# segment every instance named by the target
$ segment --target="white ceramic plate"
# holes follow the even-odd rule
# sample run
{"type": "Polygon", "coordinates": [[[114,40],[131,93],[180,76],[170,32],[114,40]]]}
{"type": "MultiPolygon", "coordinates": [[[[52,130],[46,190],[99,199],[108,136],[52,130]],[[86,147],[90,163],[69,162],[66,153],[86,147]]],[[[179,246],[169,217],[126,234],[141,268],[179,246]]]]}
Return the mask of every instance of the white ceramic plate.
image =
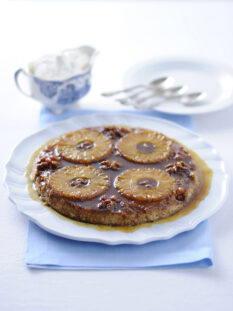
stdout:
{"type": "Polygon", "coordinates": [[[178,102],[172,102],[164,103],[153,108],[158,111],[173,114],[191,115],[207,113],[217,111],[225,108],[233,104],[233,69],[230,67],[220,63],[212,62],[201,60],[179,59],[169,59],[165,60],[153,59],[135,65],[127,71],[123,79],[123,89],[135,85],[148,83],[148,82],[159,77],[172,76],[175,80],[175,85],[184,85],[188,86],[187,93],[201,91],[207,93],[207,97],[204,102],[198,105],[185,106],[178,102]]]}
{"type": "Polygon", "coordinates": [[[115,245],[118,244],[142,244],[148,242],[157,240],[168,239],[179,233],[192,229],[217,211],[222,204],[226,194],[227,186],[227,175],[225,171],[224,164],[222,160],[213,147],[212,147],[196,134],[171,122],[162,119],[142,116],[135,116],[131,114],[109,114],[93,114],[86,116],[80,116],[60,122],[54,124],[26,138],[15,147],[6,166],[6,176],[5,180],[9,193],[9,197],[17,206],[20,211],[41,227],[54,234],[67,238],[84,241],[98,242],[115,245]],[[172,222],[161,224],[157,224],[151,227],[146,228],[142,228],[130,233],[119,231],[99,231],[93,228],[79,225],[55,214],[38,202],[31,199],[27,191],[27,181],[24,175],[26,170],[26,166],[32,153],[41,145],[47,141],[65,132],[71,131],[88,126],[96,126],[106,124],[119,124],[119,123],[131,126],[139,126],[158,131],[176,139],[190,148],[200,155],[214,172],[211,188],[209,195],[201,202],[197,208],[187,215],[172,222]]]}

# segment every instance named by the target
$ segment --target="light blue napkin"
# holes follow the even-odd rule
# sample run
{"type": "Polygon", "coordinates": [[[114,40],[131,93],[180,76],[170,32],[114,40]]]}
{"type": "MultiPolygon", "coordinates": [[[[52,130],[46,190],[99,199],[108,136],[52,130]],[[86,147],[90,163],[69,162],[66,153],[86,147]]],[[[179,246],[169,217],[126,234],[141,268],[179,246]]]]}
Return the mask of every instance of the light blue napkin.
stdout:
{"type": "MultiPolygon", "coordinates": [[[[97,243],[79,242],[62,238],[49,233],[40,228],[35,224],[29,221],[28,237],[26,255],[25,259],[27,267],[31,268],[50,269],[68,269],[79,270],[84,269],[88,270],[93,269],[130,269],[153,268],[198,267],[210,267],[213,263],[213,252],[208,221],[204,221],[193,230],[180,234],[169,240],[153,242],[138,246],[134,245],[125,245],[111,246],[97,243]]],[[[56,121],[63,120],[75,115],[82,115],[95,112],[99,112],[103,113],[103,111],[83,110],[71,111],[67,111],[59,115],[55,115],[43,108],[40,115],[40,120],[42,127],[56,121]]],[[[153,111],[125,111],[123,112],[147,115],[165,118],[191,129],[193,129],[191,117],[185,116],[177,116],[169,115],[153,111]]]]}

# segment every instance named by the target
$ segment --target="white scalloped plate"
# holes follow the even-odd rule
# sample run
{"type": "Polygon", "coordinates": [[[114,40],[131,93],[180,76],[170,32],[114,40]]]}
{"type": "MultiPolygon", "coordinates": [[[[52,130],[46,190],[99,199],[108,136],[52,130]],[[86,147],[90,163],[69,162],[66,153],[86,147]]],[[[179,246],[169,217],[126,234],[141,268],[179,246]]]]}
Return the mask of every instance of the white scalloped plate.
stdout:
{"type": "Polygon", "coordinates": [[[9,198],[15,203],[20,211],[41,227],[52,233],[66,238],[83,241],[104,243],[113,245],[122,244],[141,244],[157,240],[168,239],[182,232],[195,228],[198,224],[212,215],[221,207],[226,196],[228,180],[223,161],[214,148],[207,143],[200,137],[196,134],[174,123],[161,119],[157,118],[116,113],[115,115],[111,114],[93,114],[85,116],[80,116],[60,122],[54,124],[26,138],[15,147],[6,166],[6,175],[5,182],[7,186],[9,194],[9,198]],[[63,133],[88,126],[94,126],[106,124],[120,124],[132,126],[138,126],[162,132],[170,137],[174,138],[196,152],[207,164],[214,172],[210,191],[207,197],[200,203],[198,207],[188,214],[171,222],[160,224],[156,224],[150,227],[144,227],[129,233],[117,230],[113,231],[99,231],[92,227],[83,226],[59,216],[52,212],[37,201],[32,200],[27,191],[27,181],[24,175],[26,170],[26,166],[32,153],[41,145],[47,141],[63,133]]]}

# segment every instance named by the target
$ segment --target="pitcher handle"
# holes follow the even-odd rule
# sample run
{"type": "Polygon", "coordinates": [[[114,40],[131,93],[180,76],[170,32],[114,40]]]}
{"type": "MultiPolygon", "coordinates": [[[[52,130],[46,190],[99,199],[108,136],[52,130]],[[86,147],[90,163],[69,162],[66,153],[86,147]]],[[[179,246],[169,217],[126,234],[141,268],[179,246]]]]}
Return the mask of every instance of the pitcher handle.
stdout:
{"type": "Polygon", "coordinates": [[[20,85],[19,81],[19,77],[20,75],[24,75],[24,76],[28,78],[26,79],[30,79],[29,75],[25,72],[25,70],[21,68],[22,69],[18,69],[15,73],[14,77],[15,81],[15,83],[20,92],[25,95],[29,97],[32,97],[32,95],[24,91],[20,85]]]}

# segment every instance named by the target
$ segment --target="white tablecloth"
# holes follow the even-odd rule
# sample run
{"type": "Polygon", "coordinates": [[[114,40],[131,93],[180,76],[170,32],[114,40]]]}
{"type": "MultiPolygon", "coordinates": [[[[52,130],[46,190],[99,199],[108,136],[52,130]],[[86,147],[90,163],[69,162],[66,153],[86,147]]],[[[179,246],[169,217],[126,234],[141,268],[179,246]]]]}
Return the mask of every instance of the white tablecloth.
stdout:
{"type": "MultiPolygon", "coordinates": [[[[46,53],[53,53],[63,49],[83,44],[90,44],[98,48],[100,54],[94,67],[93,88],[90,94],[81,103],[82,107],[100,109],[120,109],[119,104],[113,103],[108,106],[101,104],[98,94],[102,91],[120,87],[123,74],[128,67],[139,61],[149,58],[170,56],[174,55],[195,57],[221,61],[233,66],[233,43],[232,39],[233,17],[233,3],[229,1],[106,1],[102,2],[96,1],[58,1],[0,1],[0,78],[1,182],[3,178],[3,167],[13,146],[26,136],[37,130],[39,126],[38,117],[41,105],[19,93],[14,85],[13,78],[14,71],[25,64],[29,60],[33,60],[46,53]],[[95,102],[98,97],[98,108],[95,102]]],[[[0,231],[0,310],[57,310],[163,310],[229,310],[233,308],[233,258],[232,235],[233,199],[229,196],[223,208],[210,219],[214,247],[215,251],[214,266],[208,269],[139,270],[135,271],[31,271],[24,266],[24,259],[27,231],[27,219],[21,215],[9,200],[5,189],[1,186],[0,231]]],[[[233,121],[233,107],[216,113],[194,117],[196,131],[218,149],[225,161],[231,175],[233,168],[233,121]]]]}

